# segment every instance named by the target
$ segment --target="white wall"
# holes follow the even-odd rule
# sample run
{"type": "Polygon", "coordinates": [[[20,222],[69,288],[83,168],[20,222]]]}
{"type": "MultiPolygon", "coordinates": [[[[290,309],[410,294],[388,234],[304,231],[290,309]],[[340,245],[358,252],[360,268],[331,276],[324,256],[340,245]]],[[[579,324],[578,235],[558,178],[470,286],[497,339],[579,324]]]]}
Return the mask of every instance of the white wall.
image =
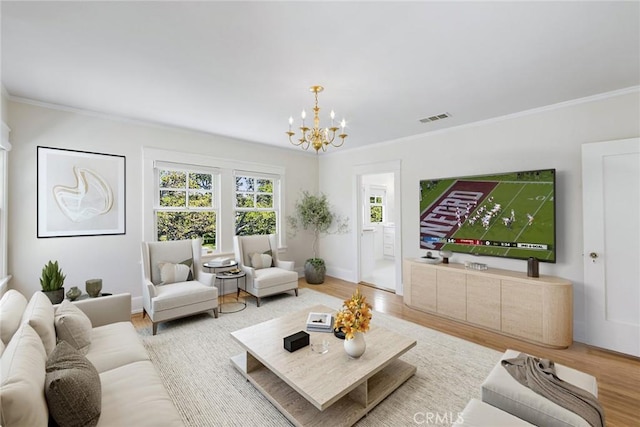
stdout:
{"type": "MultiPolygon", "coordinates": [[[[141,296],[140,243],[143,238],[142,185],[143,147],[198,153],[215,158],[239,160],[282,167],[285,172],[285,212],[291,210],[301,190],[317,191],[318,167],[316,156],[305,152],[273,147],[207,134],[138,123],[50,108],[10,100],[8,120],[13,144],[9,165],[9,274],[13,275],[11,286],[28,296],[40,289],[39,280],[42,267],[49,259],[57,259],[67,277],[64,287],[78,286],[84,290],[86,279],[97,277],[103,278],[103,291],[112,293],[129,292],[135,297],[141,296]],[[126,156],[126,235],[109,236],[48,238],[38,239],[36,232],[36,146],[46,146],[121,155],[126,156]]],[[[287,239],[288,248],[281,258],[296,261],[296,266],[302,268],[305,259],[312,255],[305,234],[292,239],[287,239]]],[[[230,239],[228,245],[222,251],[233,251],[230,239]]],[[[288,143],[283,137],[283,145],[288,143]]]]}
{"type": "MultiPolygon", "coordinates": [[[[331,203],[340,208],[340,214],[355,218],[351,202],[354,197],[354,186],[344,185],[354,181],[354,167],[383,161],[400,160],[402,165],[401,181],[402,219],[402,230],[396,229],[396,233],[402,233],[402,253],[404,258],[420,256],[418,227],[419,218],[418,182],[422,179],[545,168],[557,168],[557,264],[540,264],[540,274],[556,275],[571,280],[574,285],[574,337],[582,341],[584,315],[583,290],[581,155],[581,145],[585,143],[635,137],[640,136],[640,94],[637,87],[631,90],[591,98],[442,132],[420,135],[402,140],[388,142],[364,149],[344,150],[337,149],[320,158],[320,190],[327,194],[331,203]]],[[[331,235],[321,240],[320,251],[331,271],[344,280],[355,281],[356,249],[354,235],[331,235]]],[[[466,258],[485,263],[492,267],[526,271],[526,261],[484,257],[467,258],[455,253],[452,262],[463,262],[466,258]]]]}

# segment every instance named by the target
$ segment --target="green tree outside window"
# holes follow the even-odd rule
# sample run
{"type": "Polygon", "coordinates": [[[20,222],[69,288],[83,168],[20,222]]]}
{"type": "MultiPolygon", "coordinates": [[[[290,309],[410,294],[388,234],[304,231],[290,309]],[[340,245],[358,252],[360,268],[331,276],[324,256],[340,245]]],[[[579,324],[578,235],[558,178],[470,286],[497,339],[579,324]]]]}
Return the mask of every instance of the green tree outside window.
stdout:
{"type": "Polygon", "coordinates": [[[156,211],[156,221],[157,237],[159,241],[184,239],[203,238],[203,246],[215,249],[217,234],[216,226],[217,222],[217,213],[213,189],[214,175],[209,173],[171,170],[158,170],[159,185],[159,207],[156,211]]]}
{"type": "Polygon", "coordinates": [[[277,232],[277,219],[278,213],[275,205],[274,186],[274,180],[272,179],[248,176],[236,176],[235,219],[235,234],[239,236],[273,234],[277,232]]]}

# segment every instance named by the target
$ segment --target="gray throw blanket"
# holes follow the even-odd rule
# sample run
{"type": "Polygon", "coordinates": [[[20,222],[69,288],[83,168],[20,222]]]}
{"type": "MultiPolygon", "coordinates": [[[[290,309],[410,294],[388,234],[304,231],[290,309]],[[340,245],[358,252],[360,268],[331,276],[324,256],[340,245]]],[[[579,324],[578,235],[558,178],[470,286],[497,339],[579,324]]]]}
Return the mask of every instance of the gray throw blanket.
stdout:
{"type": "Polygon", "coordinates": [[[554,362],[547,359],[540,359],[521,353],[515,358],[502,360],[502,366],[520,383],[553,402],[577,414],[583,418],[593,427],[601,427],[605,426],[604,417],[604,412],[597,398],[589,392],[561,379],[556,376],[554,362]]]}

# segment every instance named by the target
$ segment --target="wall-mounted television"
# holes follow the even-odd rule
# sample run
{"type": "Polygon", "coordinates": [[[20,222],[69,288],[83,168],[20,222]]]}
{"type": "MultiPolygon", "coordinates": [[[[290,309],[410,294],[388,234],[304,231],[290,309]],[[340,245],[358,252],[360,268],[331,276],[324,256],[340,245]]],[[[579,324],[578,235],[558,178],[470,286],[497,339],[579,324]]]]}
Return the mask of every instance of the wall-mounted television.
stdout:
{"type": "Polygon", "coordinates": [[[462,177],[420,180],[420,248],[429,251],[449,250],[453,252],[521,259],[535,258],[542,262],[556,263],[555,226],[555,169],[546,169],[462,177]]]}

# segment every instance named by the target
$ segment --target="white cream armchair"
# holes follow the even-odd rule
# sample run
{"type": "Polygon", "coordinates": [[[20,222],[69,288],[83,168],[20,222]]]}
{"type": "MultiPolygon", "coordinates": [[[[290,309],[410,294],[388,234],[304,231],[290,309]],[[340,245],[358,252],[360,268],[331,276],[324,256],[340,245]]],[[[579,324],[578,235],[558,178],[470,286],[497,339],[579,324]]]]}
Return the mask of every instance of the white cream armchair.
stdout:
{"type": "Polygon", "coordinates": [[[298,274],[294,271],[294,261],[283,261],[278,259],[276,235],[234,236],[234,245],[235,259],[238,264],[238,268],[246,272],[246,279],[245,288],[246,292],[256,297],[258,308],[262,297],[293,290],[298,297],[298,274]],[[255,254],[268,254],[272,260],[272,265],[256,265],[252,260],[255,254]]]}
{"type": "Polygon", "coordinates": [[[216,318],[218,317],[218,291],[213,282],[214,275],[202,271],[201,258],[201,239],[185,240],[154,242],[142,242],[143,316],[149,315],[153,325],[153,335],[156,335],[158,323],[211,310],[216,318]]]}

